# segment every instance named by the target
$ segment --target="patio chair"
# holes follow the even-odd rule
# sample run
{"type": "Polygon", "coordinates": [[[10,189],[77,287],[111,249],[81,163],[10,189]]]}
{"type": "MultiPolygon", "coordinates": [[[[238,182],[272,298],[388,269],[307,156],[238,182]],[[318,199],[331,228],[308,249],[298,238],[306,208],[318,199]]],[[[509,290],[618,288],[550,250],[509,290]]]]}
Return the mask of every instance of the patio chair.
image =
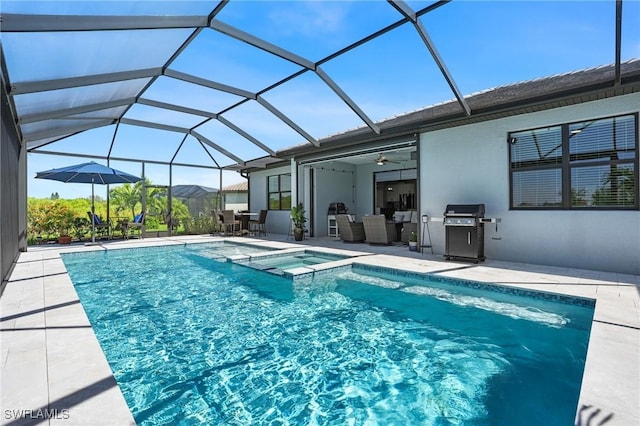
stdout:
{"type": "Polygon", "coordinates": [[[223,229],[226,236],[230,228],[231,230],[231,235],[235,235],[236,231],[240,231],[240,225],[241,225],[240,221],[236,219],[233,210],[223,210],[223,229]]]}
{"type": "Polygon", "coordinates": [[[138,237],[143,239],[143,234],[142,229],[144,225],[144,220],[145,216],[144,212],[142,212],[135,216],[133,220],[127,223],[127,230],[128,238],[133,237],[138,230],[138,237]]]}
{"type": "Polygon", "coordinates": [[[363,222],[365,234],[366,242],[372,244],[390,245],[396,238],[395,223],[387,221],[384,215],[363,216],[363,222]]]}
{"type": "Polygon", "coordinates": [[[352,222],[349,215],[340,214],[335,216],[339,235],[343,242],[361,242],[365,241],[365,232],[363,223],[359,222],[352,222]]]}
{"type": "Polygon", "coordinates": [[[178,229],[179,225],[179,221],[178,219],[173,217],[170,213],[166,213],[164,217],[165,223],[167,226],[167,230],[171,230],[172,235],[178,229]]]}
{"type": "Polygon", "coordinates": [[[260,210],[260,212],[257,220],[249,220],[248,225],[249,227],[249,231],[255,235],[256,231],[258,235],[264,234],[266,237],[266,219],[268,210],[260,210]]]}
{"type": "Polygon", "coordinates": [[[103,221],[98,215],[94,214],[87,210],[87,213],[89,220],[94,222],[94,227],[97,237],[105,237],[109,240],[111,233],[111,226],[109,221],[103,221]]]}
{"type": "Polygon", "coordinates": [[[115,225],[112,229],[112,235],[117,231],[122,239],[127,239],[128,233],[128,219],[118,219],[115,225]]]}
{"type": "Polygon", "coordinates": [[[223,225],[221,221],[221,219],[222,213],[218,210],[212,209],[210,213],[212,218],[211,235],[213,235],[221,233],[223,229],[223,225]]]}

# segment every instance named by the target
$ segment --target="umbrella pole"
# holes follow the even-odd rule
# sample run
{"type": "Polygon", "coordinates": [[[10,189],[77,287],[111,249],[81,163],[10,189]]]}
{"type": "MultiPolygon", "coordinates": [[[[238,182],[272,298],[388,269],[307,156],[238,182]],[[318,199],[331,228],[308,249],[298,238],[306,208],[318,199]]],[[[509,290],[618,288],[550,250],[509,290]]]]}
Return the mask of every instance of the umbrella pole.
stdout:
{"type": "Polygon", "coordinates": [[[95,218],[94,191],[94,178],[92,175],[92,199],[91,197],[92,203],[92,208],[91,206],[92,214],[91,220],[92,224],[92,243],[95,243],[95,218]]]}

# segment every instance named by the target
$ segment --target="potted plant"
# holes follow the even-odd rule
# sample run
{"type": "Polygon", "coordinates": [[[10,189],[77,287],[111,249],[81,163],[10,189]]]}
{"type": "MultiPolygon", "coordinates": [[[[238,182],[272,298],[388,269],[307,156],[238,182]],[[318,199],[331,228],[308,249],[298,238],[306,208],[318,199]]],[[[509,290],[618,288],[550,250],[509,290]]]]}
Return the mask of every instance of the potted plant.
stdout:
{"type": "Polygon", "coordinates": [[[59,232],[58,241],[59,244],[70,244],[72,239],[69,231],[73,226],[73,218],[64,216],[60,220],[58,231],[59,232]]]}
{"type": "Polygon", "coordinates": [[[307,220],[305,216],[305,211],[302,203],[299,203],[291,208],[291,218],[293,223],[294,233],[294,237],[296,241],[302,241],[305,230],[305,224],[307,220]]]}
{"type": "Polygon", "coordinates": [[[411,232],[408,243],[409,245],[409,250],[412,251],[417,251],[417,235],[415,232],[411,232]]]}
{"type": "Polygon", "coordinates": [[[56,232],[58,235],[58,240],[57,238],[59,244],[69,244],[73,238],[70,235],[70,231],[74,225],[74,219],[73,212],[69,209],[64,206],[60,206],[51,212],[50,212],[53,216],[56,232]]]}

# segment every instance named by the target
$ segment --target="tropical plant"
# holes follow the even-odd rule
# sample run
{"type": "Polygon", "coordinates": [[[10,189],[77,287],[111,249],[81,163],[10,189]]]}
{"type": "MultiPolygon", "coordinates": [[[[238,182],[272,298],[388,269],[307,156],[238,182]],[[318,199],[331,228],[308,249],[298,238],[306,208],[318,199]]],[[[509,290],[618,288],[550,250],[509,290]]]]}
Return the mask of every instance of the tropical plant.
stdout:
{"type": "Polygon", "coordinates": [[[47,212],[47,214],[50,222],[49,225],[53,232],[54,232],[59,236],[69,236],[74,223],[74,215],[70,208],[63,203],[59,202],[53,202],[47,212]]]}
{"type": "Polygon", "coordinates": [[[130,213],[131,218],[135,217],[136,213],[139,209],[138,205],[141,206],[142,194],[141,186],[137,183],[133,185],[126,183],[118,187],[111,189],[109,193],[111,203],[113,204],[118,215],[122,214],[124,212],[130,213]]]}
{"type": "Polygon", "coordinates": [[[306,229],[305,224],[307,220],[305,216],[306,213],[304,208],[303,203],[299,202],[296,206],[291,207],[291,218],[293,222],[294,229],[300,231],[304,232],[306,229]]]}
{"type": "Polygon", "coordinates": [[[190,217],[190,212],[186,205],[181,201],[175,198],[172,198],[172,216],[177,219],[182,220],[190,217]]]}
{"type": "Polygon", "coordinates": [[[91,224],[88,218],[82,217],[75,217],[73,220],[73,232],[75,237],[81,241],[84,236],[91,230],[91,224]]]}
{"type": "Polygon", "coordinates": [[[214,228],[211,216],[203,216],[201,217],[193,218],[189,217],[185,218],[182,222],[184,229],[185,234],[202,234],[213,233],[214,228]]]}
{"type": "MultiPolygon", "coordinates": [[[[73,232],[77,236],[79,231],[76,228],[76,220],[83,219],[88,223],[88,218],[85,213],[90,210],[91,201],[87,198],[50,200],[49,198],[44,199],[40,199],[29,197],[27,204],[27,225],[28,233],[27,237],[28,241],[33,242],[43,240],[47,240],[62,234],[70,235],[73,232]]],[[[100,209],[105,210],[104,206],[100,205],[100,209]]]]}
{"type": "MultiPolygon", "coordinates": [[[[145,191],[146,201],[146,210],[149,216],[162,216],[166,213],[167,205],[167,192],[165,188],[154,187],[149,179],[145,179],[143,184],[147,186],[145,191]]],[[[142,189],[143,181],[140,181],[134,185],[140,186],[140,191],[142,194],[142,189]]]]}

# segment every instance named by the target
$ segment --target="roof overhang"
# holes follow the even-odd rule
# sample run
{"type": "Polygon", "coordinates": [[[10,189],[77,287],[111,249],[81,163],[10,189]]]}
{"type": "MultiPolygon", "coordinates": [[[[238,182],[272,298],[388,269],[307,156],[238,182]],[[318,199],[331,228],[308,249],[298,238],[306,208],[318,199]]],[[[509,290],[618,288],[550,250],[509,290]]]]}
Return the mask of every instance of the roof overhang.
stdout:
{"type": "Polygon", "coordinates": [[[320,146],[314,149],[301,145],[278,151],[277,155],[282,158],[304,161],[314,157],[327,157],[332,151],[337,155],[351,151],[364,144],[373,144],[372,147],[390,146],[402,140],[415,139],[417,134],[448,128],[578,104],[633,93],[640,92],[640,58],[621,64],[622,78],[616,83],[615,65],[600,67],[496,88],[465,97],[474,112],[470,117],[461,109],[458,102],[453,100],[389,119],[379,123],[381,131],[380,135],[373,135],[365,126],[320,140],[320,146]]]}

